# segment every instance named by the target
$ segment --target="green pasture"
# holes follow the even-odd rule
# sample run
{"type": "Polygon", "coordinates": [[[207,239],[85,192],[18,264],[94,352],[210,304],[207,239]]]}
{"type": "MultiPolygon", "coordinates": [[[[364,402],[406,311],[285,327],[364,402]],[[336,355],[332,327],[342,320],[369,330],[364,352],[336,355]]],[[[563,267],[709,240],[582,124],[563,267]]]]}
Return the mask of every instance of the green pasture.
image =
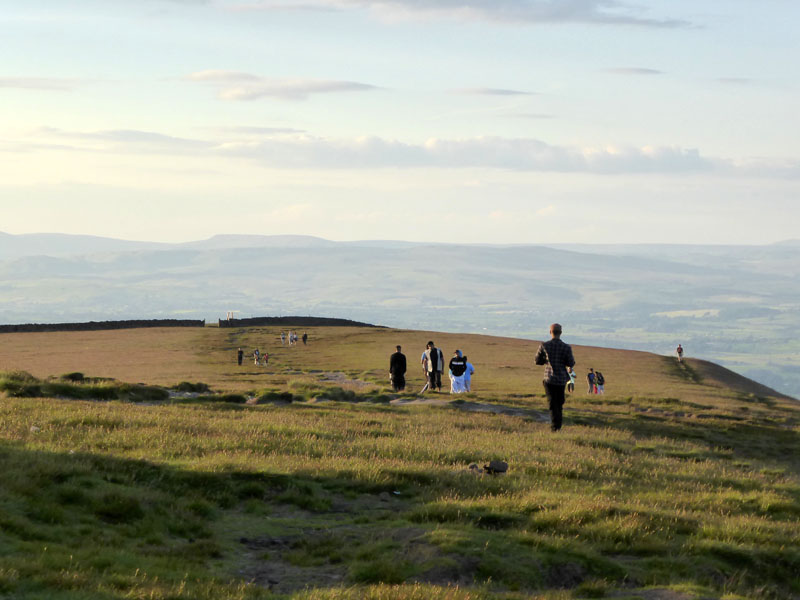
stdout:
{"type": "Polygon", "coordinates": [[[550,433],[539,368],[531,364],[538,343],[519,339],[362,328],[309,328],[309,346],[281,347],[277,328],[210,329],[12,334],[0,339],[0,598],[61,599],[202,599],[407,600],[634,598],[648,600],[800,598],[800,405],[702,360],[677,364],[673,359],[637,352],[575,346],[579,374],[591,365],[606,374],[607,394],[587,395],[582,380],[567,401],[563,431],[550,433]],[[477,367],[472,394],[414,394],[423,385],[418,357],[430,338],[449,353],[461,348],[477,367]],[[399,342],[409,358],[409,389],[394,395],[388,385],[388,358],[399,342]],[[235,350],[268,350],[270,363],[236,365],[235,350]],[[508,474],[491,476],[469,468],[496,459],[508,461],[508,474]],[[33,360],[46,347],[48,360],[33,360]]]}

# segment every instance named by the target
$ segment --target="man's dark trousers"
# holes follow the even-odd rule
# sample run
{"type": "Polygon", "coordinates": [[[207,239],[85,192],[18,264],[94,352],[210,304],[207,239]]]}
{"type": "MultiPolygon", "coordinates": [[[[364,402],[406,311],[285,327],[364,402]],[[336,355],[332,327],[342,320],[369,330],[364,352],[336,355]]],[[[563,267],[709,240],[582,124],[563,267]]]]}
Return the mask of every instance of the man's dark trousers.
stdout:
{"type": "Polygon", "coordinates": [[[562,425],[562,416],[563,406],[565,402],[565,386],[562,384],[552,384],[544,382],[545,392],[548,400],[551,417],[551,430],[556,431],[560,430],[562,425]]]}

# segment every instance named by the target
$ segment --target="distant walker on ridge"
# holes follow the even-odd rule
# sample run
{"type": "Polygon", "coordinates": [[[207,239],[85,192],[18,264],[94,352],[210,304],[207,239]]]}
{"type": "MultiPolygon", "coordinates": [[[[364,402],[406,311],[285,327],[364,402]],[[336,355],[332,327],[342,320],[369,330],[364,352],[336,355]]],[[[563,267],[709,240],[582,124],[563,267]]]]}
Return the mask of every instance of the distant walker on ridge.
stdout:
{"type": "Polygon", "coordinates": [[[543,383],[551,416],[551,431],[561,430],[563,406],[565,402],[565,387],[569,379],[567,367],[574,368],[575,362],[571,347],[567,344],[561,341],[562,326],[554,322],[550,327],[551,340],[541,344],[535,357],[535,364],[545,366],[543,383]]]}

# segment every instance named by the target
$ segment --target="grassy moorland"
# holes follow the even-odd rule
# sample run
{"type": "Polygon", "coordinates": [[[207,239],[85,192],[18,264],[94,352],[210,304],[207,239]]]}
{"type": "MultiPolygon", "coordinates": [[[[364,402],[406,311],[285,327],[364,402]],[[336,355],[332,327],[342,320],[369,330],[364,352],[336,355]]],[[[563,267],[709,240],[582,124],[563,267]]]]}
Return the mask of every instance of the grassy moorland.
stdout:
{"type": "Polygon", "coordinates": [[[221,329],[6,334],[0,341],[0,597],[77,599],[286,598],[301,600],[402,599],[638,598],[647,600],[800,598],[800,405],[709,363],[599,348],[574,347],[580,374],[591,366],[606,374],[606,396],[588,396],[581,381],[566,403],[564,430],[553,435],[547,427],[540,368],[530,365],[537,343],[524,340],[362,328],[309,328],[309,346],[281,347],[276,328],[221,329]],[[448,352],[460,347],[475,365],[474,392],[456,398],[434,394],[417,401],[422,378],[416,363],[426,341],[432,338],[448,352]],[[387,386],[388,356],[399,342],[410,360],[409,393],[395,396],[387,386]],[[269,366],[235,365],[236,347],[269,351],[269,366]],[[468,465],[506,459],[510,472],[501,476],[478,475],[468,465]]]}

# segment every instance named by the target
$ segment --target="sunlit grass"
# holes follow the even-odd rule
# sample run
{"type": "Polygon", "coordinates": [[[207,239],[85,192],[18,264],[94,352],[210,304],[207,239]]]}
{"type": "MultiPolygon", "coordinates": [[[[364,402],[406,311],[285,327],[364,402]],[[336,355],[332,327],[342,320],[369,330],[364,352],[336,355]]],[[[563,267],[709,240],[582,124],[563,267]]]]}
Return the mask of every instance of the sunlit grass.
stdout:
{"type": "MultiPolygon", "coordinates": [[[[797,406],[782,398],[760,398],[677,374],[660,356],[577,347],[577,360],[598,365],[610,381],[607,396],[577,393],[568,398],[565,429],[554,436],[539,417],[544,408],[539,373],[529,365],[535,346],[524,341],[435,334],[444,344],[466,348],[479,371],[469,401],[523,409],[518,416],[463,411],[456,405],[391,405],[385,374],[394,338],[411,348],[434,333],[333,329],[311,330],[309,347],[272,348],[269,367],[237,366],[232,348],[277,335],[271,330],[195,332],[204,342],[191,377],[145,356],[150,373],[129,380],[168,386],[191,380],[205,399],[138,402],[85,398],[90,386],[125,387],[124,383],[64,381],[59,374],[77,372],[111,377],[95,363],[81,364],[81,347],[60,347],[71,359],[33,377],[3,375],[0,380],[35,386],[58,397],[14,397],[11,387],[0,401],[0,556],[0,595],[36,598],[343,598],[571,598],[611,596],[615,590],[652,586],[720,597],[778,598],[800,593],[795,575],[800,569],[800,449],[797,406]],[[482,476],[467,467],[497,459],[510,463],[507,476],[482,476]],[[226,402],[214,392],[251,398],[248,404],[226,402]]],[[[115,348],[142,343],[142,336],[120,332],[115,348]]],[[[188,334],[176,329],[176,338],[153,336],[170,348],[188,334]]],[[[78,345],[95,343],[88,334],[75,334],[78,345]]],[[[421,376],[409,373],[410,388],[422,383],[421,376]]],[[[15,353],[3,345],[3,361],[15,353]]]]}

